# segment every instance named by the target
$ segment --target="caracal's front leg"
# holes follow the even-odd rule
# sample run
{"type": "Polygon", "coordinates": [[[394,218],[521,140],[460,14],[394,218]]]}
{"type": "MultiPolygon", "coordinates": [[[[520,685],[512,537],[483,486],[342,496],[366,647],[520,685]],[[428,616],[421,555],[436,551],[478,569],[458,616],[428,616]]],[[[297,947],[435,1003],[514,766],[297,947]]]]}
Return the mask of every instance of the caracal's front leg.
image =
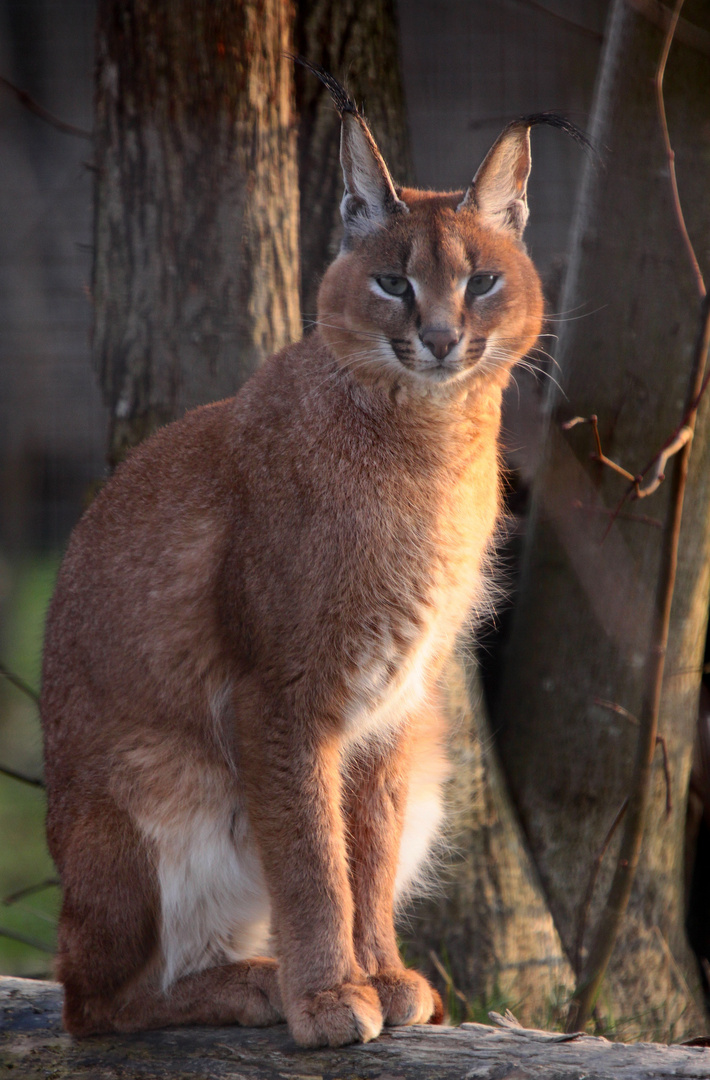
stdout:
{"type": "Polygon", "coordinates": [[[274,717],[265,718],[240,734],[240,758],[253,828],[257,839],[271,901],[272,919],[284,1010],[292,1035],[301,1046],[338,1045],[373,1039],[380,1033],[383,1018],[378,995],[358,962],[353,947],[353,903],[349,884],[342,812],[338,748],[334,738],[325,738],[274,717]]]}
{"type": "Polygon", "coordinates": [[[401,841],[406,812],[411,765],[414,751],[412,729],[401,730],[396,740],[374,745],[360,753],[350,766],[344,788],[349,856],[349,869],[354,908],[353,937],[356,957],[378,993],[386,1024],[441,1023],[444,1010],[440,997],[423,976],[403,965],[399,954],[394,927],[394,900],[401,841]]]}

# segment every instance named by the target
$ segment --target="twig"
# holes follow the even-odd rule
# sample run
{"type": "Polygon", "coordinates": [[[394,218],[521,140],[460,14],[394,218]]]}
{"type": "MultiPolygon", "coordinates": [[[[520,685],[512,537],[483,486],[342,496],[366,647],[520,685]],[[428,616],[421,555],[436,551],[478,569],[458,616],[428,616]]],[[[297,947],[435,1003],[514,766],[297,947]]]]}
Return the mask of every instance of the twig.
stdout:
{"type": "Polygon", "coordinates": [[[589,912],[598,875],[604,858],[615,832],[622,820],[626,812],[629,798],[625,798],[615,816],[599,849],[592,864],[586,890],[581,905],[575,946],[574,965],[575,974],[579,977],[582,969],[582,951],[589,912]]]}
{"type": "MultiPolygon", "coordinates": [[[[666,738],[660,734],[656,734],[656,745],[661,747],[666,793],[666,817],[670,817],[673,808],[671,778],[666,738]]],[[[621,715],[635,726],[639,727],[639,721],[635,716],[622,706],[614,702],[599,698],[595,698],[594,703],[617,713],[621,715]]]]}
{"type": "Polygon", "coordinates": [[[466,997],[455,985],[452,977],[443,964],[434,950],[430,948],[429,956],[432,963],[443,980],[448,989],[468,1008],[468,1001],[466,997]]]}
{"type": "Polygon", "coordinates": [[[75,136],[93,142],[93,136],[91,132],[64,121],[56,117],[33,99],[27,92],[21,89],[4,77],[0,75],[0,85],[15,95],[21,104],[36,116],[63,133],[75,136]]]}
{"type": "MultiPolygon", "coordinates": [[[[710,32],[683,18],[678,18],[674,39],[710,57],[710,32]]],[[[631,7],[665,32],[668,28],[673,14],[661,0],[625,0],[631,7]]]]}
{"type": "Polygon", "coordinates": [[[654,81],[654,85],[661,129],[667,157],[674,210],[681,235],[696,281],[701,299],[706,295],[706,287],[685,222],[678,190],[675,166],[675,155],[670,140],[667,122],[663,92],[663,81],[668,57],[684,0],[676,0],[676,4],[667,30],[661,55],[654,81]]]}
{"type": "Polygon", "coordinates": [[[619,704],[602,698],[593,698],[594,704],[614,712],[622,716],[637,727],[640,721],[628,710],[619,704]]]}
{"type": "MultiPolygon", "coordinates": [[[[701,302],[700,315],[701,324],[693,359],[693,375],[696,392],[686,406],[681,422],[668,438],[659,452],[655,455],[637,478],[639,482],[655,467],[657,461],[665,454],[665,463],[670,455],[665,451],[676,443],[679,451],[693,436],[696,415],[705,392],[710,381],[710,370],[703,375],[705,367],[704,359],[700,356],[699,352],[702,348],[703,324],[705,309],[701,302]]],[[[626,500],[633,492],[629,489],[623,497],[615,514],[615,518],[626,500]]],[[[704,351],[707,353],[707,343],[704,351]]],[[[649,490],[644,494],[651,494],[649,490]]],[[[660,480],[665,479],[661,475],[660,480]]]]}
{"type": "Polygon", "coordinates": [[[691,427],[683,426],[673,437],[671,441],[660,451],[649,470],[650,474],[643,485],[639,481],[635,481],[635,497],[641,499],[653,494],[665,478],[664,470],[669,459],[680,451],[690,440],[694,436],[691,427]]]}
{"type": "Polygon", "coordinates": [[[25,887],[3,898],[2,903],[7,906],[9,906],[27,897],[50,887],[59,886],[61,882],[56,878],[48,878],[34,885],[25,887]]]}
{"type": "MultiPolygon", "coordinates": [[[[591,455],[592,459],[609,468],[630,482],[631,486],[625,494],[612,516],[612,523],[620,516],[620,512],[625,502],[632,494],[638,499],[646,498],[656,491],[665,477],[665,468],[671,457],[678,453],[693,436],[693,429],[686,423],[690,416],[685,414],[682,423],[671,435],[642,472],[635,476],[604,454],[598,430],[598,418],[594,413],[588,418],[576,417],[561,424],[562,430],[567,431],[580,424],[591,424],[597,451],[591,455]]],[[[702,393],[702,389],[692,410],[696,411],[702,393]]]]}
{"type": "Polygon", "coordinates": [[[35,704],[39,704],[39,694],[27,683],[21,678],[13,673],[0,661],[0,677],[4,678],[12,685],[24,693],[33,700],[35,704]]]}
{"type": "Polygon", "coordinates": [[[590,417],[586,418],[578,416],[561,424],[562,430],[567,431],[580,424],[591,424],[596,447],[596,453],[592,455],[593,460],[605,465],[626,479],[633,483],[636,479],[632,474],[604,455],[601,444],[598,428],[598,418],[596,414],[592,414],[590,417]]]}
{"type": "MultiPolygon", "coordinates": [[[[651,643],[647,660],[644,696],[640,716],[640,730],[631,789],[616,868],[607,900],[585,967],[578,981],[567,1019],[567,1031],[585,1027],[598,994],[627,908],[639,856],[649,797],[652,763],[657,740],[657,728],[678,556],[678,550],[684,498],[692,441],[689,437],[676,455],[667,522],[664,531],[653,615],[651,643]]],[[[695,425],[699,393],[703,385],[710,335],[710,304],[707,292],[703,292],[700,321],[686,397],[686,415],[691,414],[687,425],[692,435],[695,425]]],[[[678,0],[667,32],[656,77],[661,102],[664,70],[683,0],[678,0]]]]}
{"type": "Polygon", "coordinates": [[[672,796],[671,778],[666,738],[660,734],[656,734],[656,745],[661,746],[664,775],[666,790],[666,818],[670,817],[673,809],[672,796]]]}
{"type": "Polygon", "coordinates": [[[619,519],[651,526],[655,528],[662,529],[663,523],[657,519],[645,514],[623,513],[616,513],[603,506],[586,505],[579,499],[574,499],[571,504],[573,509],[581,510],[590,515],[602,516],[606,518],[610,518],[614,516],[619,519]]]}
{"type": "Polygon", "coordinates": [[[2,765],[0,765],[0,774],[2,774],[32,786],[43,788],[45,787],[43,780],[39,778],[29,776],[25,774],[2,765]]]}
{"type": "Polygon", "coordinates": [[[0,937],[4,937],[32,947],[51,955],[54,951],[52,947],[38,939],[27,935],[21,934],[7,928],[0,927],[0,937]]]}

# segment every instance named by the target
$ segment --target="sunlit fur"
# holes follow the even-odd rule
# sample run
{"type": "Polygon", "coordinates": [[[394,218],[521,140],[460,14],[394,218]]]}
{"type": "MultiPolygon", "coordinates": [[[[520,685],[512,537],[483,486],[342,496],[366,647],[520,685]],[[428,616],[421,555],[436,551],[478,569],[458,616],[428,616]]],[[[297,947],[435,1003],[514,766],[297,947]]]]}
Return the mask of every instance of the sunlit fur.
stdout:
{"type": "Polygon", "coordinates": [[[300,1045],[341,1044],[376,1037],[383,1025],[441,1019],[441,1002],[424,978],[400,962],[393,923],[394,905],[415,888],[443,819],[447,722],[438,678],[460,630],[491,594],[486,567],[499,510],[498,441],[501,397],[512,365],[536,341],[541,317],[540,284],[518,236],[526,214],[527,132],[499,140],[467,193],[437,194],[395,189],[363,121],[344,125],[345,243],[323,280],[315,332],[267,360],[236,398],[191,412],[147,441],[120,467],[76,528],[61,570],[47,623],[41,711],[45,733],[49,844],[64,886],[56,965],[65,989],[64,1023],[76,1035],[187,1023],[269,1024],[285,1018],[300,1045]],[[405,276],[412,284],[401,300],[375,284],[382,275],[405,276]],[[498,277],[490,294],[472,298],[466,284],[476,272],[498,277]],[[440,359],[426,343],[427,333],[458,340],[440,359]]]}
{"type": "Polygon", "coordinates": [[[509,234],[482,226],[477,214],[460,208],[464,193],[437,194],[399,188],[398,195],[407,204],[410,213],[396,216],[387,228],[372,229],[355,249],[340,256],[326,272],[319,295],[319,326],[322,336],[344,366],[357,367],[358,379],[400,392],[428,396],[435,402],[449,404],[485,387],[491,390],[506,385],[511,365],[533,345],[539,332],[542,303],[538,278],[519,241],[509,234]],[[437,360],[419,338],[420,329],[429,326],[451,326],[462,334],[459,342],[443,360],[437,360]],[[371,285],[380,275],[402,275],[415,283],[411,299],[382,296],[371,285]],[[490,294],[468,298],[463,283],[476,273],[494,273],[499,279],[490,294]]]}

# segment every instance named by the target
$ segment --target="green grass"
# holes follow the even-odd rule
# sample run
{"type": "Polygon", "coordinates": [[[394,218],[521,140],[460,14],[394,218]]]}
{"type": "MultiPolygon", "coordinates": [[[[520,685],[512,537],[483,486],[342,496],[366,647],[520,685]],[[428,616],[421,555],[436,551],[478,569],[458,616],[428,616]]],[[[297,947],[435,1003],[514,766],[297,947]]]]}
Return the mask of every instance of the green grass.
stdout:
{"type": "MultiPolygon", "coordinates": [[[[54,947],[59,899],[58,887],[50,887],[9,904],[4,900],[14,893],[56,876],[44,837],[45,800],[43,791],[0,774],[0,928],[44,944],[44,951],[0,935],[0,973],[31,976],[48,975],[51,971],[51,953],[54,947]]],[[[2,607],[3,621],[0,639],[0,659],[7,668],[34,688],[39,688],[43,624],[58,565],[58,556],[43,556],[9,566],[7,575],[9,583],[2,607]]],[[[36,704],[19,689],[0,678],[0,763],[30,776],[41,776],[41,732],[36,704]]]]}

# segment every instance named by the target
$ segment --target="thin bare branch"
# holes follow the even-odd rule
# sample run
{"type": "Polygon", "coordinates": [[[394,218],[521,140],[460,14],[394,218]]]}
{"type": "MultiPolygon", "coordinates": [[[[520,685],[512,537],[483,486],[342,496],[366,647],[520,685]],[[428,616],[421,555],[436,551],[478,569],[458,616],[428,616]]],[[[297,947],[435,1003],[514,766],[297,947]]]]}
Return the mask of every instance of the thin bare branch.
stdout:
{"type": "Polygon", "coordinates": [[[670,443],[659,452],[650,470],[650,475],[644,476],[644,483],[637,481],[635,485],[635,494],[638,499],[644,498],[654,493],[665,478],[665,468],[668,460],[680,451],[692,437],[693,433],[690,427],[684,425],[675,435],[670,443]]]}
{"type": "Polygon", "coordinates": [[[21,943],[27,945],[51,955],[54,951],[52,947],[39,939],[2,927],[0,927],[0,937],[4,937],[21,943]]]}
{"type": "Polygon", "coordinates": [[[664,775],[666,790],[666,818],[670,817],[673,808],[671,778],[666,738],[662,735],[656,734],[656,745],[661,746],[664,775]]]}
{"type": "Polygon", "coordinates": [[[34,100],[27,92],[16,86],[4,77],[0,75],[0,85],[13,94],[23,106],[39,118],[61,132],[93,142],[93,136],[91,132],[59,119],[34,100]]]}
{"type": "Polygon", "coordinates": [[[0,661],[0,677],[6,679],[10,684],[14,686],[32,699],[35,704],[39,704],[39,695],[32,687],[21,678],[13,673],[0,661]]]}
{"type": "Polygon", "coordinates": [[[13,905],[13,904],[39,892],[51,887],[59,886],[60,882],[58,878],[48,878],[36,884],[25,887],[3,898],[2,903],[7,906],[13,905]]]}
{"type": "Polygon", "coordinates": [[[589,912],[598,876],[605,855],[613,837],[626,812],[628,804],[627,797],[620,806],[594,859],[591,868],[586,890],[580,905],[578,926],[575,944],[574,965],[575,974],[579,977],[582,970],[582,953],[589,912]]]}
{"type": "Polygon", "coordinates": [[[581,500],[574,500],[571,505],[575,509],[582,510],[589,515],[602,516],[608,519],[629,521],[650,526],[661,530],[664,524],[656,518],[643,514],[616,512],[602,506],[585,505],[581,500]]]}
{"type": "MultiPolygon", "coordinates": [[[[674,35],[674,39],[710,57],[710,33],[705,29],[683,18],[678,18],[674,35]]],[[[629,5],[655,25],[667,32],[673,15],[667,6],[659,0],[625,0],[629,5]]]]}
{"type": "Polygon", "coordinates": [[[594,704],[614,712],[622,716],[637,727],[640,721],[628,710],[619,704],[602,698],[594,698],[594,704]]]}
{"type": "Polygon", "coordinates": [[[0,765],[0,774],[1,774],[35,787],[44,788],[44,783],[42,779],[30,776],[2,765],[0,765]]]}
{"type": "MultiPolygon", "coordinates": [[[[648,497],[656,491],[665,477],[665,470],[667,463],[693,436],[692,428],[685,422],[689,417],[684,415],[684,421],[671,435],[661,449],[641,473],[635,476],[604,454],[598,428],[598,417],[594,414],[588,418],[576,417],[561,424],[561,429],[567,431],[580,424],[591,424],[596,450],[590,457],[629,481],[632,486],[625,495],[619,507],[613,515],[613,520],[620,516],[619,512],[627,498],[633,496],[638,499],[648,497]]],[[[694,403],[696,409],[700,398],[694,403]]]]}
{"type": "Polygon", "coordinates": [[[434,950],[430,948],[429,955],[432,963],[441,977],[448,989],[468,1008],[468,1001],[466,997],[455,985],[452,977],[443,964],[434,950]]]}
{"type": "Polygon", "coordinates": [[[676,0],[676,4],[667,30],[661,55],[655,76],[654,83],[660,124],[667,157],[674,210],[684,245],[695,276],[700,298],[706,296],[706,288],[693,246],[688,233],[679,196],[675,166],[675,156],[671,143],[668,129],[663,91],[663,83],[667,61],[684,1],[676,0]]]}

